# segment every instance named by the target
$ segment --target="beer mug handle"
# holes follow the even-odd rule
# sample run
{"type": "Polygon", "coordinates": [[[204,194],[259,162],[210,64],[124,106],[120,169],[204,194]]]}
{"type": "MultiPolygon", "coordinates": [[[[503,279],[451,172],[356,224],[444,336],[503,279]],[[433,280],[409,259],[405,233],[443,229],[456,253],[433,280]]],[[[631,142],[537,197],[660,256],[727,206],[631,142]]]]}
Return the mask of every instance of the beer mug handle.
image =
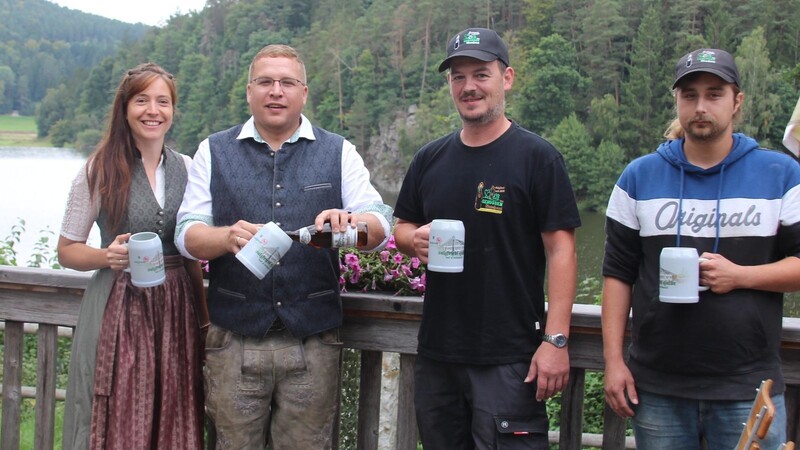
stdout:
{"type": "MultiPolygon", "coordinates": [[[[709,286],[705,286],[701,285],[699,286],[698,287],[698,291],[703,292],[703,291],[707,291],[709,288],[709,286]]],[[[697,259],[699,259],[699,263],[701,263],[705,261],[710,261],[708,260],[710,259],[701,257],[697,259]]]]}
{"type": "MultiPolygon", "coordinates": [[[[130,260],[129,258],[129,262],[128,266],[122,271],[130,273],[131,271],[130,260]]],[[[128,246],[128,243],[126,242],[120,245],[124,246],[127,250],[128,246]]],[[[130,253],[129,254],[130,256],[130,253]]]]}

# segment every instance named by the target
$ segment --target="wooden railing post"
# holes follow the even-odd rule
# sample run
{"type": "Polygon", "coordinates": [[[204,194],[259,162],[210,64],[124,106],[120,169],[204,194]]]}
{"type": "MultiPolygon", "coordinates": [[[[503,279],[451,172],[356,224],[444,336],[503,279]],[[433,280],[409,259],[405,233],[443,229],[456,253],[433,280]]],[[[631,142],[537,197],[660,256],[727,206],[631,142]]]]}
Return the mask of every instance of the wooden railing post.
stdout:
{"type": "Polygon", "coordinates": [[[415,414],[414,403],[414,380],[415,356],[408,354],[401,354],[400,359],[400,379],[398,397],[397,440],[396,450],[416,450],[418,441],[418,432],[415,414]]]}
{"type": "Polygon", "coordinates": [[[561,400],[560,427],[559,450],[580,450],[582,442],[583,410],[583,402],[585,394],[585,369],[577,368],[571,368],[570,373],[569,380],[567,388],[563,390],[561,400]]]}
{"type": "Polygon", "coordinates": [[[618,416],[607,403],[604,403],[603,428],[603,450],[619,450],[625,448],[626,428],[626,420],[618,416]]]}
{"type": "Polygon", "coordinates": [[[2,433],[2,450],[20,450],[20,432],[22,365],[22,358],[24,341],[23,322],[6,322],[4,337],[4,363],[2,405],[2,422],[0,426],[0,433],[2,433]]]}
{"type": "Polygon", "coordinates": [[[53,449],[54,445],[55,410],[56,372],[58,327],[55,325],[40,325],[38,332],[37,363],[37,381],[35,415],[35,424],[36,430],[34,440],[34,449],[53,449]]]}
{"type": "Polygon", "coordinates": [[[378,450],[378,435],[380,408],[381,386],[382,352],[362,350],[361,356],[357,434],[357,448],[367,450],[378,450]]]}

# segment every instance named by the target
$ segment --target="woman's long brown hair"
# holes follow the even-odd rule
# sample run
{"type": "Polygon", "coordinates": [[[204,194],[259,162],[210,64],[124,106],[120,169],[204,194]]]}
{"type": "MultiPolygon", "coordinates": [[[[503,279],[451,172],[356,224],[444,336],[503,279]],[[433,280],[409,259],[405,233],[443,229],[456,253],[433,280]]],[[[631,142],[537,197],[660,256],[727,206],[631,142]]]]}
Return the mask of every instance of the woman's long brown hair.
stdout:
{"type": "Polygon", "coordinates": [[[127,105],[131,98],[143,91],[157,78],[163,79],[169,87],[174,107],[177,102],[177,91],[173,76],[155,63],[144,63],[126,72],[118,86],[104,135],[94,152],[90,155],[86,166],[89,191],[92,196],[97,192],[100,196],[100,209],[108,215],[110,228],[117,234],[127,210],[129,190],[131,185],[133,165],[138,154],[127,118],[127,105]]]}

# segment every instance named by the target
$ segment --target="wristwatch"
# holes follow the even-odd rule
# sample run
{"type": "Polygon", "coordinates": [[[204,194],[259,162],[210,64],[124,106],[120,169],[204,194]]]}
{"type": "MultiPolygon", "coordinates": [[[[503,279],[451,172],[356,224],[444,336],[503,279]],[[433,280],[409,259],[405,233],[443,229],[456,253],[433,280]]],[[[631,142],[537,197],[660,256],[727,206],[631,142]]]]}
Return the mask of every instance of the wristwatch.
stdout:
{"type": "Polygon", "coordinates": [[[551,344],[558,348],[563,348],[567,346],[568,340],[567,336],[562,333],[558,333],[553,335],[547,334],[543,334],[543,341],[551,344]]]}

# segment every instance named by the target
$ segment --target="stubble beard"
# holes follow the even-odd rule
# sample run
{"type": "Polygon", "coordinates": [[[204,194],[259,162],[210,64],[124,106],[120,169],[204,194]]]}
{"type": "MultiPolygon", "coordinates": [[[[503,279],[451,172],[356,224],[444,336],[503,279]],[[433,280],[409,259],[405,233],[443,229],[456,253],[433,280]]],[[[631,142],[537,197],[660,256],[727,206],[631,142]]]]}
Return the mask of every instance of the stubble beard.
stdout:
{"type": "Polygon", "coordinates": [[[502,104],[498,105],[495,105],[491,107],[484,113],[474,116],[470,116],[465,113],[459,111],[459,114],[462,120],[465,124],[476,125],[485,125],[493,122],[503,115],[504,108],[502,104]]]}
{"type": "Polygon", "coordinates": [[[715,120],[703,118],[703,121],[708,123],[708,125],[702,129],[697,129],[694,125],[695,120],[691,120],[684,129],[685,133],[695,139],[701,141],[713,141],[720,137],[725,131],[725,129],[721,128],[715,120]]]}

